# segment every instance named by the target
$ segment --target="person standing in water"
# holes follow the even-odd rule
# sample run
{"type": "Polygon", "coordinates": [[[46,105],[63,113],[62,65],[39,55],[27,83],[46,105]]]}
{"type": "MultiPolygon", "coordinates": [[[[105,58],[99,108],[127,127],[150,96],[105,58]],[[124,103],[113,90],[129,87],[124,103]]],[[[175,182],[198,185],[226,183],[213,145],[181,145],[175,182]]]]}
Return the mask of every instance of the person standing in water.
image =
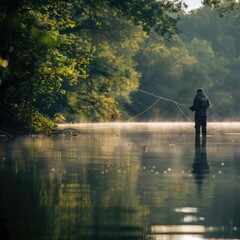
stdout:
{"type": "Polygon", "coordinates": [[[200,87],[197,91],[197,95],[195,97],[193,101],[193,105],[190,107],[188,108],[192,111],[195,111],[195,129],[196,137],[199,137],[200,135],[200,129],[202,126],[202,136],[206,136],[207,134],[207,109],[209,106],[210,105],[208,97],[206,95],[200,87]]]}

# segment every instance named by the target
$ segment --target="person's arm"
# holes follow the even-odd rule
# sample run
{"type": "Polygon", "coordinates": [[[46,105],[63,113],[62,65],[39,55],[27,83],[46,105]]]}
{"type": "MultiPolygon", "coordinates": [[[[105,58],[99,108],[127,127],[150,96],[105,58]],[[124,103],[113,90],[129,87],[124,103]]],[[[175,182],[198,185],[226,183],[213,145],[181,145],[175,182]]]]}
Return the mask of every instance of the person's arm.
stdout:
{"type": "Polygon", "coordinates": [[[188,108],[192,111],[195,111],[195,109],[193,105],[190,107],[188,108]]]}
{"type": "Polygon", "coordinates": [[[190,107],[188,108],[192,111],[195,111],[196,109],[196,98],[195,96],[193,103],[194,104],[190,107]]]}

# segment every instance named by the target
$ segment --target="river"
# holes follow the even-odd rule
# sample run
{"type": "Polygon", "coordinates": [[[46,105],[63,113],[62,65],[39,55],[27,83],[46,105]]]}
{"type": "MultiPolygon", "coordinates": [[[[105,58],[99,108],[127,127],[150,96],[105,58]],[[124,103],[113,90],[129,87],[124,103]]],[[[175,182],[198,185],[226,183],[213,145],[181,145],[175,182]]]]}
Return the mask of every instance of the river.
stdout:
{"type": "Polygon", "coordinates": [[[0,230],[5,239],[24,240],[106,240],[110,239],[125,240],[155,240],[182,239],[186,240],[217,239],[240,239],[240,172],[240,123],[208,123],[208,134],[206,138],[195,139],[193,123],[107,123],[105,124],[59,124],[59,132],[52,135],[34,135],[24,136],[0,142],[0,230]]]}

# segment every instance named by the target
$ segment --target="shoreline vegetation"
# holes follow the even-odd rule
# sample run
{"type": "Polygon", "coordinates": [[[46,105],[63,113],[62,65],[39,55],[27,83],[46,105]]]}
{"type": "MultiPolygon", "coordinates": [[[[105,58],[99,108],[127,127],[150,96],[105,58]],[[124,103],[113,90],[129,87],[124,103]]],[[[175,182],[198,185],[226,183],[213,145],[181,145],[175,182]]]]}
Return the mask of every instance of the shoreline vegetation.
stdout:
{"type": "Polygon", "coordinates": [[[85,119],[89,121],[111,121],[119,118],[125,104],[130,102],[130,94],[136,90],[139,84],[140,74],[137,70],[135,58],[144,41],[152,32],[169,40],[180,31],[176,27],[181,8],[179,4],[148,0],[139,5],[139,0],[119,2],[110,0],[104,1],[88,1],[84,0],[78,1],[44,2],[32,1],[12,0],[0,2],[0,127],[10,134],[30,132],[38,133],[51,131],[56,128],[53,122],[57,116],[63,116],[69,122],[85,119]]]}
{"type": "Polygon", "coordinates": [[[22,2],[18,9],[13,5],[16,14],[8,16],[8,6],[11,1],[4,0],[0,6],[0,130],[10,135],[50,132],[56,130],[55,121],[60,120],[67,122],[113,122],[123,120],[145,122],[143,121],[185,120],[193,117],[188,108],[191,104],[197,88],[202,87],[209,97],[212,107],[209,111],[209,119],[238,119],[240,115],[239,103],[239,57],[240,47],[238,43],[239,35],[239,20],[234,12],[221,18],[213,8],[204,6],[197,10],[186,13],[182,8],[181,1],[171,1],[166,5],[165,1],[145,0],[140,5],[138,0],[114,1],[78,1],[42,2],[30,0],[22,2]]]}
{"type": "Polygon", "coordinates": [[[50,132],[56,129],[56,124],[51,120],[38,113],[37,110],[34,115],[32,108],[30,112],[27,108],[24,115],[19,115],[17,111],[10,111],[7,107],[1,106],[0,115],[0,136],[13,137],[21,135],[25,135],[33,133],[37,134],[38,133],[50,132]]]}
{"type": "Polygon", "coordinates": [[[12,137],[14,136],[28,134],[29,132],[29,130],[22,124],[18,121],[15,115],[8,111],[3,111],[3,109],[1,109],[1,113],[0,120],[1,124],[0,125],[0,135],[3,137],[12,137]]]}

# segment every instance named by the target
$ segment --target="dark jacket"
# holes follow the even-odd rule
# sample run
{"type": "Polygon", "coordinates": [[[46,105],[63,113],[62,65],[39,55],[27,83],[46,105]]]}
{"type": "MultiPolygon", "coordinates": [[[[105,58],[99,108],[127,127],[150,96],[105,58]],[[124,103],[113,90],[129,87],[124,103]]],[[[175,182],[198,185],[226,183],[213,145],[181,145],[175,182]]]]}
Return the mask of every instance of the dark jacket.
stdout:
{"type": "Polygon", "coordinates": [[[210,105],[208,97],[206,96],[204,92],[199,92],[195,97],[193,102],[193,106],[192,106],[189,108],[193,111],[195,111],[195,121],[207,120],[207,109],[209,106],[210,105]]]}

